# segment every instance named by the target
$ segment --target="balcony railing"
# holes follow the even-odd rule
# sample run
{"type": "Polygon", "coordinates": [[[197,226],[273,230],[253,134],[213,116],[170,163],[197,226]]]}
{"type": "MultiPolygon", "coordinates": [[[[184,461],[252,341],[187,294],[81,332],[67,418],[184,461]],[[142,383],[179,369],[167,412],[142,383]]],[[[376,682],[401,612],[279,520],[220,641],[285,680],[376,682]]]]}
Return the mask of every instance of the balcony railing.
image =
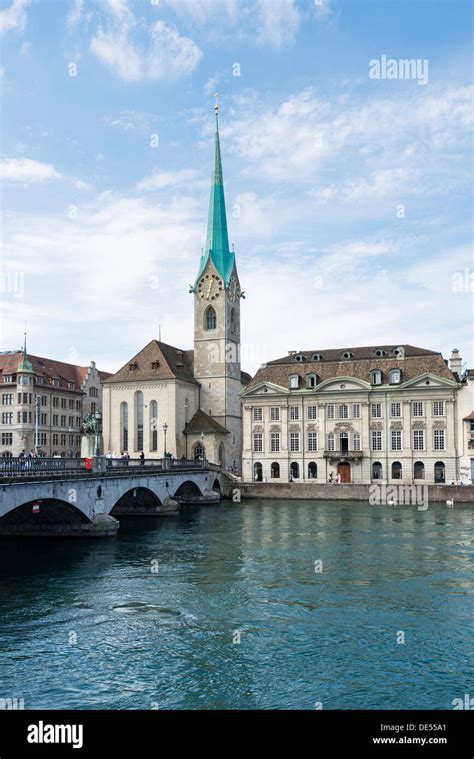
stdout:
{"type": "Polygon", "coordinates": [[[356,461],[362,459],[364,455],[362,451],[357,451],[351,450],[347,451],[335,450],[325,450],[323,456],[329,460],[352,461],[356,461]]]}
{"type": "Polygon", "coordinates": [[[53,457],[10,457],[0,458],[0,478],[29,477],[39,476],[83,473],[88,475],[94,472],[109,473],[116,472],[125,473],[130,470],[150,471],[189,470],[204,469],[217,472],[221,471],[220,466],[203,459],[196,460],[163,458],[150,458],[142,460],[138,458],[123,459],[101,456],[90,459],[53,457]]]}

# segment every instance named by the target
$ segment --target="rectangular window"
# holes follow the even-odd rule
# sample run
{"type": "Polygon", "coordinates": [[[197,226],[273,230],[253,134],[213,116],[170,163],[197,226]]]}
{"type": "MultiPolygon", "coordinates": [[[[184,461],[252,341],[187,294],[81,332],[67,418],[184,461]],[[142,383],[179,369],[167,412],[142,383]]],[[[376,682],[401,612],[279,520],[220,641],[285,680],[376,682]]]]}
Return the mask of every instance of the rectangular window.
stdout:
{"type": "Polygon", "coordinates": [[[334,404],[328,404],[327,407],[327,418],[330,419],[334,419],[334,411],[335,409],[334,404]]]}
{"type": "Polygon", "coordinates": [[[328,433],[327,438],[327,450],[330,451],[334,451],[335,449],[335,444],[334,437],[333,433],[328,433]]]}
{"type": "Polygon", "coordinates": [[[2,433],[1,436],[1,441],[3,446],[11,446],[13,443],[13,433],[2,433]]]}
{"type": "Polygon", "coordinates": [[[401,417],[401,403],[399,402],[392,402],[391,405],[391,417],[401,417]]]}
{"type": "Polygon", "coordinates": [[[53,414],[52,419],[52,426],[58,426],[59,422],[59,418],[57,414],[53,414]]]}
{"type": "Polygon", "coordinates": [[[433,416],[443,416],[444,414],[444,401],[434,401],[433,404],[433,416]]]}
{"type": "Polygon", "coordinates": [[[371,431],[371,436],[372,450],[375,451],[381,451],[382,449],[382,431],[374,430],[371,431]]]}
{"type": "Polygon", "coordinates": [[[290,451],[293,452],[298,452],[300,449],[300,434],[297,432],[291,432],[290,435],[290,451]]]}
{"type": "Polygon", "coordinates": [[[80,411],[81,409],[81,402],[80,400],[76,400],[76,411],[80,411]]]}
{"type": "Polygon", "coordinates": [[[280,419],[280,407],[270,407],[270,420],[273,421],[279,421],[280,419]]]}
{"type": "Polygon", "coordinates": [[[40,421],[41,425],[46,425],[47,423],[47,415],[46,413],[42,413],[40,416],[40,421]]]}
{"type": "Polygon", "coordinates": [[[256,421],[262,421],[263,419],[263,408],[261,407],[255,407],[253,410],[253,420],[256,421]]]}
{"type": "Polygon", "coordinates": [[[64,427],[66,426],[66,417],[65,415],[61,415],[61,426],[64,427]]]}
{"type": "Polygon", "coordinates": [[[361,442],[360,433],[354,433],[353,438],[353,450],[356,451],[360,451],[361,449],[361,442]]]}
{"type": "Polygon", "coordinates": [[[91,402],[91,413],[94,414],[96,413],[96,404],[95,402],[91,402]]]}
{"type": "Polygon", "coordinates": [[[353,418],[360,418],[360,404],[358,403],[352,405],[352,412],[353,418]]]}
{"type": "Polygon", "coordinates": [[[401,430],[391,430],[391,450],[398,451],[402,450],[402,434],[401,430]]]}
{"type": "Polygon", "coordinates": [[[445,450],[445,429],[434,429],[434,450],[445,450]]]}
{"type": "Polygon", "coordinates": [[[253,448],[254,452],[262,452],[263,450],[263,434],[261,433],[254,433],[253,436],[253,448]]]}
{"type": "Polygon", "coordinates": [[[52,402],[53,409],[54,408],[59,408],[59,398],[57,397],[53,397],[52,402]]]}
{"type": "Polygon", "coordinates": [[[69,440],[69,446],[74,446],[74,436],[73,434],[69,434],[68,438],[69,440]]]}
{"type": "Polygon", "coordinates": [[[58,445],[59,441],[59,437],[58,433],[53,433],[52,438],[52,442],[53,446],[54,446],[58,445]]]}
{"type": "Polygon", "coordinates": [[[2,397],[2,405],[13,405],[13,394],[3,394],[2,397]]]}
{"type": "Polygon", "coordinates": [[[67,405],[67,399],[63,398],[62,397],[60,402],[61,406],[61,409],[65,409],[67,405]]]}
{"type": "Polygon", "coordinates": [[[61,446],[65,446],[66,444],[66,434],[64,433],[63,432],[60,436],[60,442],[61,446]]]}
{"type": "Polygon", "coordinates": [[[381,418],[382,416],[382,408],[381,403],[375,403],[371,404],[371,416],[374,418],[381,418]]]}
{"type": "Polygon", "coordinates": [[[299,420],[299,406],[290,406],[289,411],[290,409],[290,420],[299,420]]]}
{"type": "Polygon", "coordinates": [[[74,418],[73,416],[69,416],[68,419],[68,425],[69,427],[73,427],[74,425],[74,418]]]}
{"type": "Polygon", "coordinates": [[[270,436],[270,448],[271,452],[279,452],[280,450],[280,433],[271,433],[270,436]]]}
{"type": "Polygon", "coordinates": [[[424,430],[414,430],[413,433],[413,449],[416,450],[424,450],[424,430]]]}
{"type": "Polygon", "coordinates": [[[44,445],[43,446],[47,445],[47,433],[43,432],[41,432],[40,435],[40,445],[44,445]]]}
{"type": "Polygon", "coordinates": [[[317,432],[309,432],[308,435],[308,451],[313,452],[317,451],[318,449],[318,439],[317,432]]]}
{"type": "Polygon", "coordinates": [[[47,406],[47,400],[48,400],[47,396],[41,396],[41,405],[43,406],[47,406]]]}
{"type": "Polygon", "coordinates": [[[423,415],[423,402],[421,401],[416,401],[412,402],[412,415],[418,417],[422,417],[423,415]]]}
{"type": "Polygon", "coordinates": [[[4,383],[12,383],[13,379],[12,380],[12,375],[5,375],[3,379],[4,383]]]}
{"type": "Polygon", "coordinates": [[[308,406],[308,419],[313,420],[314,420],[318,418],[318,407],[316,406],[308,406]]]}
{"type": "Polygon", "coordinates": [[[68,403],[68,407],[70,410],[74,410],[74,399],[69,399],[68,403]]]}
{"type": "Polygon", "coordinates": [[[347,404],[343,404],[339,406],[339,418],[348,418],[348,408],[347,404]]]}

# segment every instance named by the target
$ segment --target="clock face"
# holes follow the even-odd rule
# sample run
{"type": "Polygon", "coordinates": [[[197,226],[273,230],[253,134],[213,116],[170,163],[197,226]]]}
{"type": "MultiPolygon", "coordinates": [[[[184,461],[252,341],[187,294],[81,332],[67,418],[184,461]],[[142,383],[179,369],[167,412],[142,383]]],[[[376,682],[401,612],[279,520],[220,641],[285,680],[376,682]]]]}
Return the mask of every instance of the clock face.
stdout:
{"type": "Polygon", "coordinates": [[[239,287],[236,279],[234,278],[231,283],[230,286],[230,292],[232,301],[235,302],[238,300],[240,294],[239,291],[239,287]]]}
{"type": "Polygon", "coordinates": [[[200,297],[209,300],[214,300],[219,297],[220,294],[223,290],[223,284],[220,278],[215,274],[206,274],[199,281],[197,290],[200,297]]]}

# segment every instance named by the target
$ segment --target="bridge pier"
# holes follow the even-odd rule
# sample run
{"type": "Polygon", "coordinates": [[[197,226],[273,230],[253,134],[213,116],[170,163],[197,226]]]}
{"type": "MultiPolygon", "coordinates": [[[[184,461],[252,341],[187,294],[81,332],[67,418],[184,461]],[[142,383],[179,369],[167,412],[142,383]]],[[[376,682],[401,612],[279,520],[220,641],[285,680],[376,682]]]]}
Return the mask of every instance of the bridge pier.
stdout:
{"type": "Polygon", "coordinates": [[[35,525],[34,521],[26,521],[22,523],[0,523],[0,537],[64,537],[93,538],[116,537],[120,525],[118,520],[111,516],[106,514],[97,514],[90,522],[72,523],[47,523],[39,522],[35,525]]]}

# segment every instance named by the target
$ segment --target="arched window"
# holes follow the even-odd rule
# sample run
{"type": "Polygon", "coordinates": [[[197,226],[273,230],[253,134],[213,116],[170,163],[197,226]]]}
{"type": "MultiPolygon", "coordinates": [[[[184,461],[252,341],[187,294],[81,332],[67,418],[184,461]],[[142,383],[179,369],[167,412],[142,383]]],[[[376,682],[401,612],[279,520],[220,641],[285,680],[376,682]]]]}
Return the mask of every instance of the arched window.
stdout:
{"type": "Polygon", "coordinates": [[[259,461],[254,464],[254,480],[259,482],[262,481],[263,477],[263,470],[262,465],[259,461]]]}
{"type": "Polygon", "coordinates": [[[230,327],[231,333],[235,333],[236,331],[236,325],[235,308],[233,307],[231,308],[230,317],[230,327]]]}
{"type": "Polygon", "coordinates": [[[414,479],[424,479],[425,477],[425,470],[424,463],[419,461],[417,461],[414,465],[414,479]]]}
{"type": "Polygon", "coordinates": [[[298,479],[299,477],[299,464],[296,462],[292,462],[290,466],[290,472],[293,479],[298,479]]]}
{"type": "Polygon", "coordinates": [[[397,461],[398,462],[393,462],[391,468],[391,475],[392,479],[401,479],[402,477],[402,467],[401,463],[397,461]]]}
{"type": "Polygon", "coordinates": [[[434,466],[434,479],[435,483],[445,483],[445,464],[441,461],[437,461],[434,466]]]}
{"type": "Polygon", "coordinates": [[[390,384],[399,384],[401,380],[401,370],[397,368],[394,368],[390,370],[389,377],[390,384]]]}
{"type": "Polygon", "coordinates": [[[128,403],[122,402],[120,406],[120,418],[121,440],[121,451],[127,451],[129,446],[128,407],[128,403]]]}
{"type": "Polygon", "coordinates": [[[381,370],[376,369],[371,371],[371,384],[376,385],[381,385],[382,383],[382,374],[381,370]]]}
{"type": "Polygon", "coordinates": [[[317,478],[317,464],[314,462],[310,462],[308,465],[308,478],[315,479],[317,478]]]}
{"type": "Polygon", "coordinates": [[[278,462],[273,462],[271,465],[271,478],[277,479],[280,478],[280,466],[278,462]]]}
{"type": "Polygon", "coordinates": [[[223,469],[225,466],[225,449],[224,444],[222,441],[219,446],[218,454],[219,458],[219,464],[223,469]]]}
{"type": "Polygon", "coordinates": [[[142,391],[136,391],[135,394],[135,451],[143,451],[143,416],[144,408],[143,395],[142,391]]]}
{"type": "Polygon", "coordinates": [[[374,462],[372,465],[372,479],[382,479],[382,464],[379,462],[374,462]]]}
{"type": "Polygon", "coordinates": [[[215,330],[217,322],[216,317],[216,313],[213,307],[209,306],[206,310],[205,315],[205,329],[209,331],[211,330],[215,330]]]}
{"type": "Polygon", "coordinates": [[[154,399],[150,404],[149,418],[150,426],[150,451],[158,451],[158,410],[157,403],[154,399]]]}
{"type": "Polygon", "coordinates": [[[193,450],[193,459],[196,460],[201,460],[205,459],[205,449],[203,445],[199,442],[197,442],[193,447],[192,452],[193,450]]]}
{"type": "Polygon", "coordinates": [[[315,374],[308,374],[306,378],[307,384],[307,388],[312,389],[310,388],[315,388],[317,383],[317,378],[315,374]]]}

